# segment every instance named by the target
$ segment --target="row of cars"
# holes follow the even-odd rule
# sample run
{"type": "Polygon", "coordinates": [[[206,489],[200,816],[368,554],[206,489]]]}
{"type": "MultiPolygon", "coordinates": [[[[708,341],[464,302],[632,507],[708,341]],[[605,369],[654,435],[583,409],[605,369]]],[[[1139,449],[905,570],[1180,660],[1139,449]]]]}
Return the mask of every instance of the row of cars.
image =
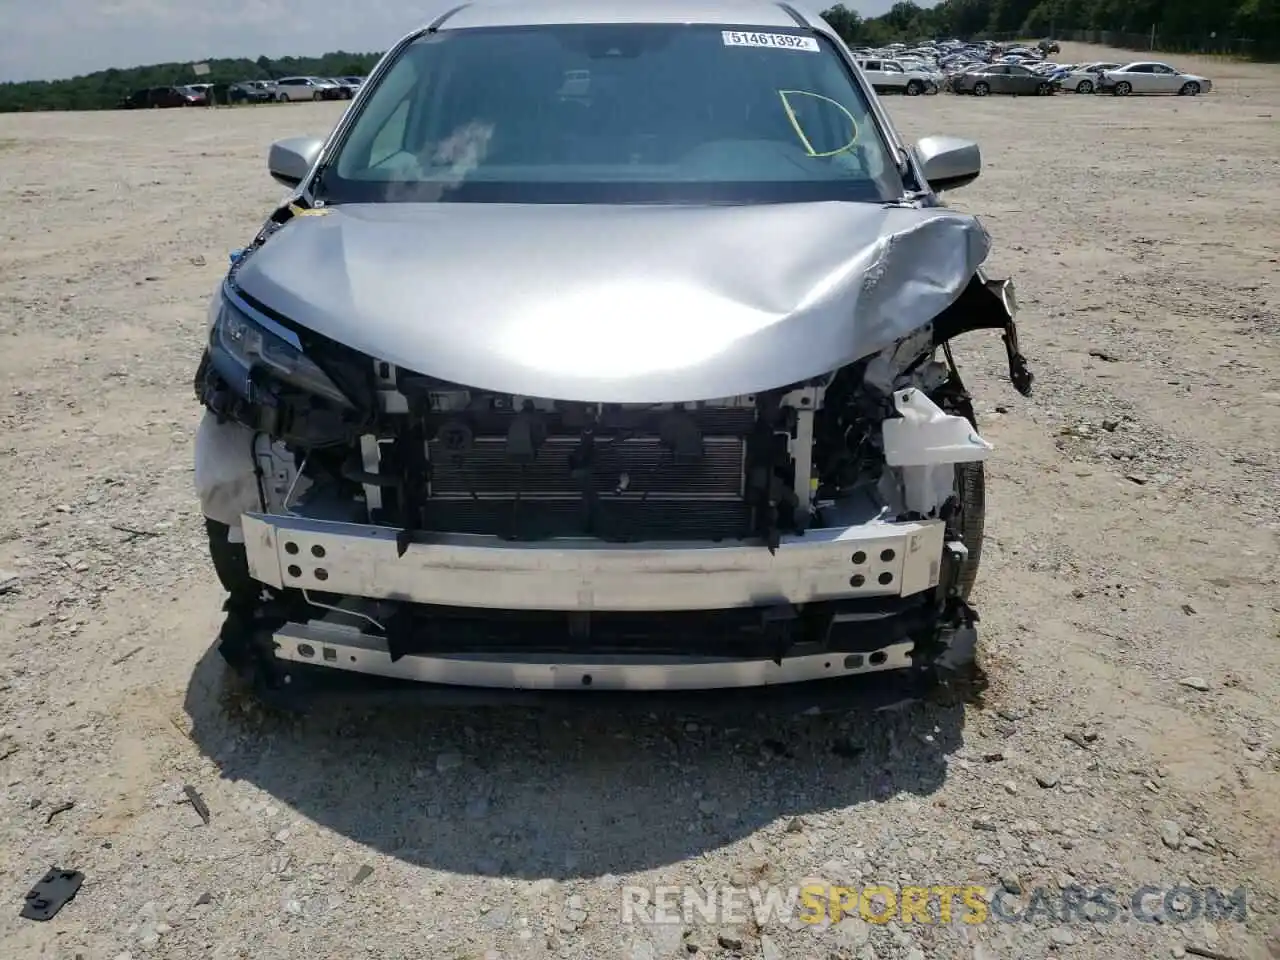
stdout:
{"type": "Polygon", "coordinates": [[[1107,93],[1117,96],[1142,95],[1169,95],[1196,96],[1212,90],[1212,82],[1203,76],[1183,72],[1166,63],[1153,61],[1138,61],[1125,64],[1099,62],[1070,65],[1052,64],[1039,68],[1017,63],[1003,63],[973,66],[949,77],[946,87],[955,93],[982,96],[993,94],[1034,95],[1051,95],[1061,90],[1082,94],[1107,93]]]}
{"type": "Polygon", "coordinates": [[[121,100],[118,106],[123,109],[156,108],[170,108],[192,106],[208,106],[212,103],[256,103],[351,99],[363,81],[362,77],[323,78],[298,76],[272,80],[248,80],[225,86],[208,83],[151,87],[137,90],[121,100]]]}
{"type": "Polygon", "coordinates": [[[1170,94],[1193,96],[1211,91],[1212,83],[1205,77],[1180,71],[1167,63],[1152,61],[1064,64],[1046,58],[1061,51],[1057,43],[1046,38],[1035,44],[999,44],[991,41],[927,40],[914,45],[898,43],[877,49],[861,48],[854,51],[862,70],[878,92],[901,92],[909,95],[930,94],[942,90],[978,96],[998,94],[1047,96],[1062,90],[1083,94],[1102,92],[1123,96],[1138,94],[1170,94]]]}

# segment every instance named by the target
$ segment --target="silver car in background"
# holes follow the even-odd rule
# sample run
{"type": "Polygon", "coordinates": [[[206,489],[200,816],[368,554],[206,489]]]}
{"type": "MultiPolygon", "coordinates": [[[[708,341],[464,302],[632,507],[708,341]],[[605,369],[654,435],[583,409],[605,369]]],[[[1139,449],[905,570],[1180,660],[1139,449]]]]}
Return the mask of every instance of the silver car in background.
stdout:
{"type": "Polygon", "coordinates": [[[296,691],[342,678],[441,691],[725,691],[890,671],[927,681],[972,662],[975,613],[968,603],[983,543],[985,442],[952,355],[954,339],[978,328],[1001,331],[1015,387],[1028,394],[1032,380],[1018,346],[1012,285],[981,272],[991,243],[978,219],[943,207],[937,193],[973,182],[982,165],[976,144],[942,135],[904,144],[844,45],[821,19],[766,0],[476,0],[401,39],[382,59],[327,138],[280,141],[270,148],[269,171],[294,190],[234,261],[214,296],[195,391],[207,411],[197,436],[196,480],[216,571],[229,594],[219,651],[264,692],[296,691]]]}

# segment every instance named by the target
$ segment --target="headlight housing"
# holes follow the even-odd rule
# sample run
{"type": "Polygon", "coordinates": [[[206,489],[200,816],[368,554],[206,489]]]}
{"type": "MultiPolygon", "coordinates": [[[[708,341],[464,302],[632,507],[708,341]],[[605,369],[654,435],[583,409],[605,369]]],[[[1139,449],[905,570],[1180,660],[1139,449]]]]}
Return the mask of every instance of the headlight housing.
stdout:
{"type": "Polygon", "coordinates": [[[243,385],[246,394],[253,389],[256,374],[261,373],[299,390],[348,408],[354,405],[327,374],[304,354],[295,335],[265,318],[259,321],[233,303],[224,288],[211,311],[213,319],[210,331],[210,354],[213,365],[229,383],[243,385]]]}

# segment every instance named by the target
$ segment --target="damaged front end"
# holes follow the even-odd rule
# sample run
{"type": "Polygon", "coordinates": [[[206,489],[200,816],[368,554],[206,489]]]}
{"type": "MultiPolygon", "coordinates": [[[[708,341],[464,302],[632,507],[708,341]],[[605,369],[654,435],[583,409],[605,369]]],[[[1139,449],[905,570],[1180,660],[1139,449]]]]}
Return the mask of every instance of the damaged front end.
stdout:
{"type": "Polygon", "coordinates": [[[973,329],[1001,330],[1015,388],[1029,394],[1032,379],[1018,346],[1012,286],[976,272],[947,309],[892,345],[819,376],[720,399],[631,403],[519,395],[450,382],[356,351],[281,316],[240,288],[236,273],[279,226],[270,222],[247,253],[237,258],[211,312],[209,340],[194,386],[207,411],[197,439],[196,480],[220,577],[231,595],[221,649],[228,659],[271,687],[335,673],[451,687],[548,691],[723,690],[962,665],[972,657],[976,616],[967,602],[980,559],[984,509],[983,463],[992,448],[976,432],[972,403],[952,359],[951,340],[973,329]]]}

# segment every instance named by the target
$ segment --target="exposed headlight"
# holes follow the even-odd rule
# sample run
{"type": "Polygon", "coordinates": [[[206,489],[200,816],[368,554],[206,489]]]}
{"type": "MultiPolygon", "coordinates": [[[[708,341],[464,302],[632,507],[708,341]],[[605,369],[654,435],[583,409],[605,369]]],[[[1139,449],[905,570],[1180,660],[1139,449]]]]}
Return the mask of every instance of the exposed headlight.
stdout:
{"type": "Polygon", "coordinates": [[[300,348],[256,321],[235,306],[223,292],[218,298],[212,311],[215,315],[210,335],[210,350],[212,362],[221,374],[230,381],[238,380],[247,387],[251,383],[254,371],[264,371],[274,378],[313,395],[324,398],[342,406],[351,407],[350,401],[324,371],[304,355],[300,348]]]}

